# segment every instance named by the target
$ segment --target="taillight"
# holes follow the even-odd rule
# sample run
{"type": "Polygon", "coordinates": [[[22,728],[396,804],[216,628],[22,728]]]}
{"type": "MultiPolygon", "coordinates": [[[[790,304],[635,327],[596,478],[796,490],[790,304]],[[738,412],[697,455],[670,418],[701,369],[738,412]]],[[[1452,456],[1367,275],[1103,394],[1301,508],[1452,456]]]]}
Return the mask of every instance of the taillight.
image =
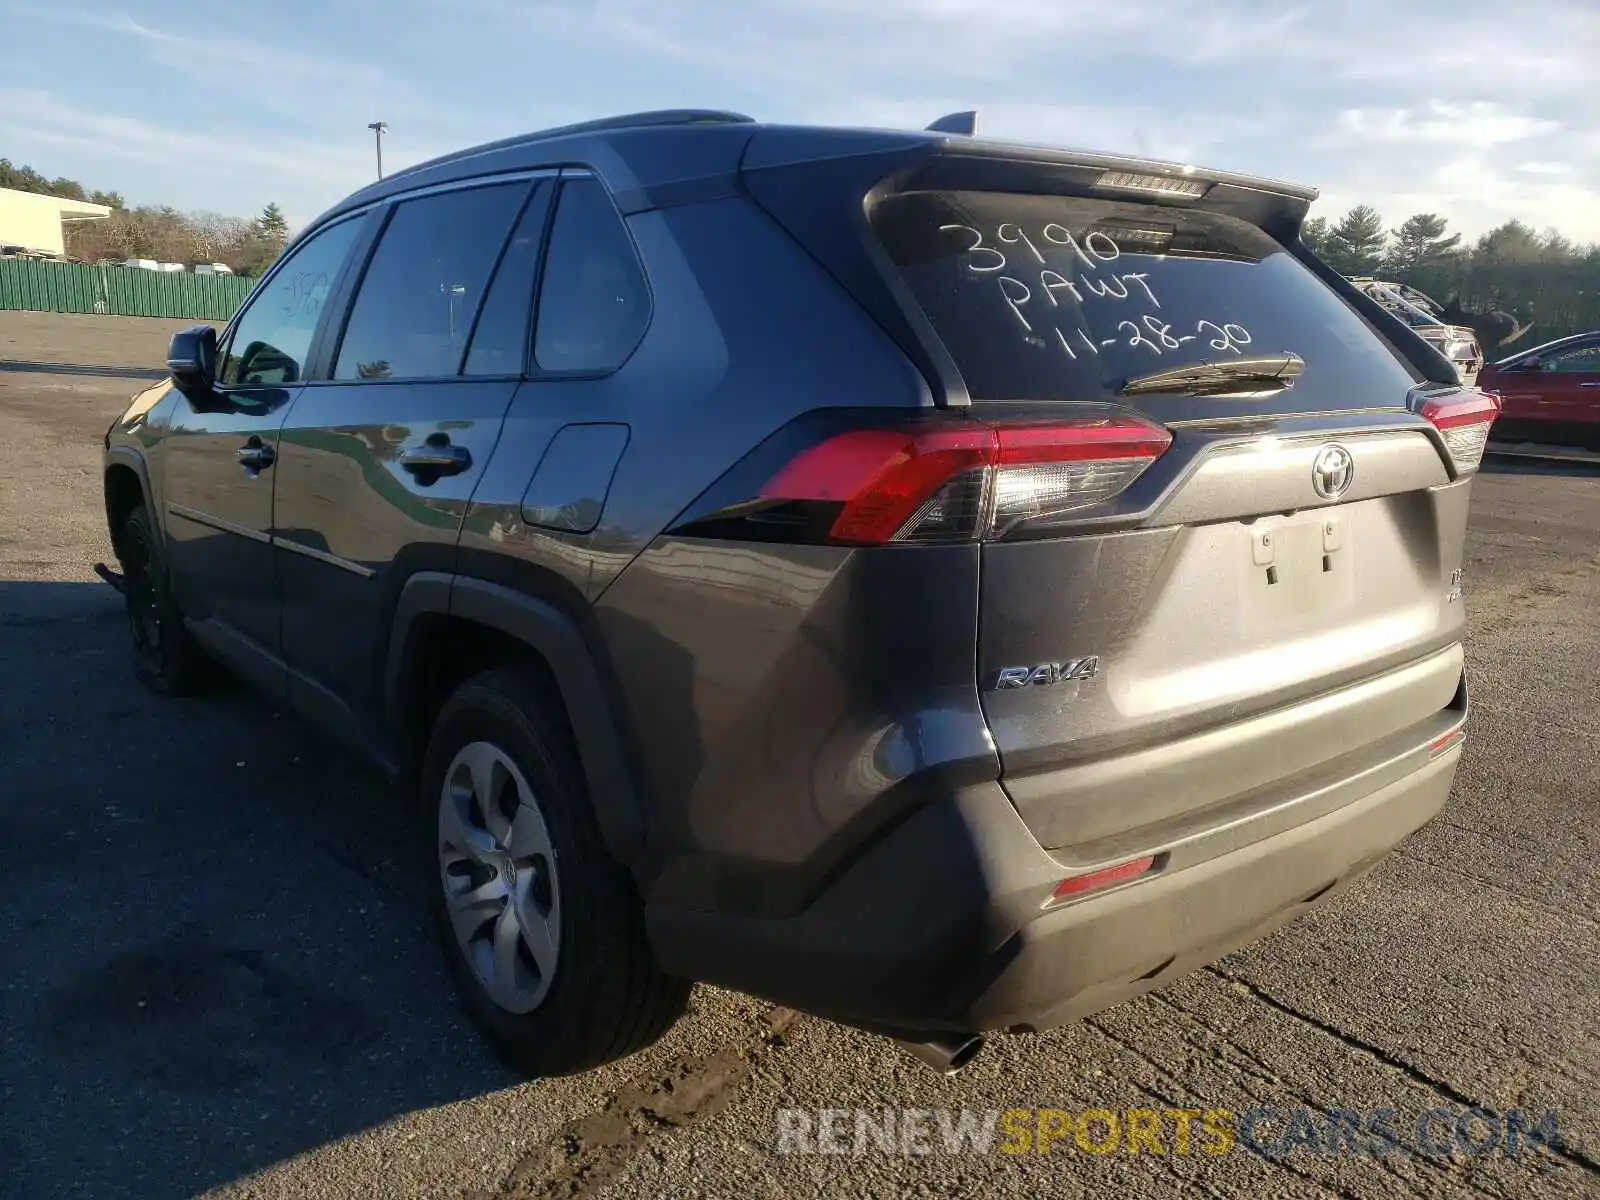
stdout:
{"type": "Polygon", "coordinates": [[[1167,430],[1137,419],[1120,417],[1098,421],[998,428],[998,451],[992,479],[993,501],[987,535],[1001,536],[1023,521],[1044,523],[1111,499],[1132,484],[1171,444],[1172,436],[1167,430]]]}
{"type": "Polygon", "coordinates": [[[991,422],[963,419],[829,429],[789,450],[757,481],[744,472],[746,487],[726,480],[676,530],[683,533],[869,545],[982,540],[1001,537],[1021,522],[1044,524],[1106,501],[1126,489],[1172,443],[1169,431],[1135,417],[1112,416],[1045,422],[991,422]]]}
{"type": "Polygon", "coordinates": [[[798,455],[761,487],[760,498],[778,505],[809,502],[839,506],[828,530],[828,541],[867,544],[916,539],[918,531],[934,537],[972,527],[982,507],[984,475],[994,460],[996,436],[993,429],[974,422],[957,427],[912,432],[883,429],[856,430],[837,434],[798,455]]]}
{"type": "Polygon", "coordinates": [[[1495,394],[1469,389],[1426,400],[1421,414],[1438,429],[1459,475],[1477,469],[1484,453],[1492,424],[1501,411],[1501,401],[1495,394]]]}

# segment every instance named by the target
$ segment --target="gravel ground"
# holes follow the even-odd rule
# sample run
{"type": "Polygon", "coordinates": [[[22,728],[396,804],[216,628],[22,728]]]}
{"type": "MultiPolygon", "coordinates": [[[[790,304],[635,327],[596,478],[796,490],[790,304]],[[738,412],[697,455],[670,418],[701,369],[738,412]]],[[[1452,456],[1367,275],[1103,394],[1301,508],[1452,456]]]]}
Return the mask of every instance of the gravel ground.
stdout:
{"type": "Polygon", "coordinates": [[[100,435],[182,323],[0,312],[0,895],[0,1191],[9,1196],[399,1197],[937,1195],[1165,1196],[1194,1187],[1214,1196],[1600,1195],[1600,875],[1600,470],[1499,466],[1477,482],[1467,575],[1475,713],[1465,762],[1447,811],[1345,897],[1253,947],[1142,1000],[1049,1035],[999,1040],[953,1081],[935,1077],[883,1041],[716,989],[698,988],[688,1017],[651,1050],[582,1078],[522,1082],[499,1068],[461,1018],[428,936],[391,795],[360,765],[241,691],[200,701],[158,701],[133,682],[118,598],[91,571],[108,553],[98,483],[100,435]],[[1162,1152],[1086,1154],[1069,1134],[1049,1155],[990,1153],[943,1153],[939,1113],[1017,1109],[1277,1109],[1258,1141],[1279,1142],[1287,1109],[1393,1109],[1404,1148],[1387,1155],[1229,1152],[1179,1151],[1168,1122],[1162,1152]],[[933,1154],[780,1154],[780,1109],[932,1109],[933,1154]],[[1419,1113],[1472,1108],[1558,1112],[1562,1147],[1429,1155],[1408,1144],[1419,1113]]]}

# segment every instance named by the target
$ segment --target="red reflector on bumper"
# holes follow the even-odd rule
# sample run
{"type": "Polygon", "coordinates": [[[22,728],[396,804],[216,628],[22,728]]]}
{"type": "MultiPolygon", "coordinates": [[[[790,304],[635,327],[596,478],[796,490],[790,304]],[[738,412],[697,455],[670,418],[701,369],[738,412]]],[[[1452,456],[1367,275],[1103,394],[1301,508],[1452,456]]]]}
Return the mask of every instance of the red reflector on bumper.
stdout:
{"type": "Polygon", "coordinates": [[[1064,879],[1055,888],[1051,898],[1052,902],[1080,895],[1088,892],[1136,878],[1152,870],[1156,862],[1155,856],[1147,856],[1097,871],[1064,879]]]}
{"type": "Polygon", "coordinates": [[[1435,739],[1429,743],[1428,749],[1431,756],[1436,756],[1451,748],[1463,740],[1465,735],[1465,726],[1460,726],[1435,739]]]}

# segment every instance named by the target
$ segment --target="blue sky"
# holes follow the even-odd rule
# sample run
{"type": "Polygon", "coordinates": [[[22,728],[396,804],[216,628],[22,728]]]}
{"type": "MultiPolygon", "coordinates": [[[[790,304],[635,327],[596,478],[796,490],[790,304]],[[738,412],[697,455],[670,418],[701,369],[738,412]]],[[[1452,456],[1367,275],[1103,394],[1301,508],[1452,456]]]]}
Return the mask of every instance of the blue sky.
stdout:
{"type": "Polygon", "coordinates": [[[248,0],[207,7],[171,0],[80,5],[72,0],[0,0],[0,155],[147,203],[249,216],[276,200],[297,226],[372,176],[371,120],[387,120],[386,168],[482,141],[596,115],[663,107],[725,107],[764,119],[919,127],[947,111],[978,108],[982,132],[1008,138],[1149,155],[1276,176],[1321,187],[1317,212],[1333,217],[1358,200],[1376,204],[1392,224],[1414,211],[1438,211],[1471,235],[1512,216],[1600,242],[1600,4],[1593,0],[1277,0],[876,0],[685,0],[674,6],[643,0],[531,3],[502,0],[248,0]]]}

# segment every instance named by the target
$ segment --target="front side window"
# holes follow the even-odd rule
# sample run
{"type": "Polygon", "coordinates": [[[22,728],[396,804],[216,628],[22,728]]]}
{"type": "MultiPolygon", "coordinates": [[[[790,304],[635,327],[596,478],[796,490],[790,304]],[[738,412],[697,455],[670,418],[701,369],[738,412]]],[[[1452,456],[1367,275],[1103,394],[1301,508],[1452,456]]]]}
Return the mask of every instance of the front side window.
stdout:
{"type": "Polygon", "coordinates": [[[629,233],[601,184],[595,179],[577,179],[563,185],[554,220],[540,293],[534,355],[540,369],[553,372],[603,372],[618,369],[638,345],[649,321],[649,289],[629,233]]]}
{"type": "Polygon", "coordinates": [[[293,251],[235,323],[226,353],[219,369],[219,380],[226,387],[282,386],[298,382],[303,376],[312,342],[325,303],[358,233],[361,218],[341,221],[317,233],[293,251]]]}
{"type": "Polygon", "coordinates": [[[339,350],[333,377],[343,380],[451,378],[459,373],[475,315],[510,228],[529,190],[526,181],[435,194],[400,203],[390,219],[359,288],[339,350]]]}
{"type": "Polygon", "coordinates": [[[1542,360],[1543,369],[1563,373],[1600,373],[1600,342],[1566,350],[1542,360]]]}

